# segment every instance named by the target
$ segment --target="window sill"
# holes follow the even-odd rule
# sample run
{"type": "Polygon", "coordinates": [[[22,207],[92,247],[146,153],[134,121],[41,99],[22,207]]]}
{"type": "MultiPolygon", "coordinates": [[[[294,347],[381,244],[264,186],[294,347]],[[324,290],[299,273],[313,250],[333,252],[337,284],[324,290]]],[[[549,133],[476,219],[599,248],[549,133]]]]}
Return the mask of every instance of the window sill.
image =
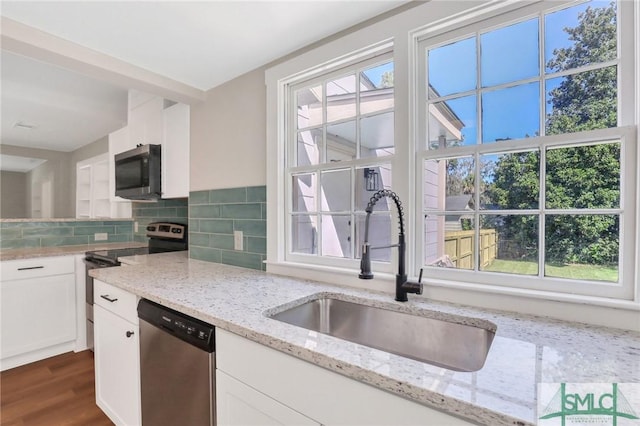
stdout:
{"type": "MultiPolygon", "coordinates": [[[[563,320],[640,331],[640,303],[633,301],[550,292],[525,289],[432,279],[423,277],[424,292],[422,296],[412,296],[491,309],[513,311],[563,320]]],[[[371,280],[360,280],[356,271],[340,268],[285,262],[267,262],[267,271],[271,273],[350,287],[363,288],[394,294],[395,275],[386,273],[375,273],[375,278],[371,280]]]]}

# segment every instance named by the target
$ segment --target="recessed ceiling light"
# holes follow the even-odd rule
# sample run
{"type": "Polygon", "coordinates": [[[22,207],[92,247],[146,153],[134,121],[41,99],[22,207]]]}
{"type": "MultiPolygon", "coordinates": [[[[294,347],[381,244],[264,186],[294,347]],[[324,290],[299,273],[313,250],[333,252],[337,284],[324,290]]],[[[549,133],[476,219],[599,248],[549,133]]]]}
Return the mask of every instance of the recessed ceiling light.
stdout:
{"type": "Polygon", "coordinates": [[[36,128],[36,125],[26,123],[22,122],[18,121],[20,122],[16,122],[13,126],[14,128],[18,128],[31,130],[36,128]]]}

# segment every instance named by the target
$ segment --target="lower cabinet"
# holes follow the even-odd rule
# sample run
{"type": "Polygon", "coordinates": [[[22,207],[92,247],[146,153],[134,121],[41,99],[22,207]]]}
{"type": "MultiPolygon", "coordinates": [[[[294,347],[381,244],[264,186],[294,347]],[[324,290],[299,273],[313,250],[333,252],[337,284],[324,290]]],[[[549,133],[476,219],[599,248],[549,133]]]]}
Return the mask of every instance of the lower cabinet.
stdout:
{"type": "Polygon", "coordinates": [[[7,261],[1,262],[0,299],[0,370],[4,370],[70,351],[75,348],[76,332],[76,293],[75,260],[74,256],[62,256],[57,257],[7,261]]]}
{"type": "Polygon", "coordinates": [[[217,388],[217,417],[218,425],[240,426],[251,425],[263,425],[267,426],[274,425],[321,425],[316,422],[256,390],[226,374],[218,369],[216,378],[217,388]]]}
{"type": "Polygon", "coordinates": [[[473,424],[466,421],[362,383],[217,328],[216,333],[217,397],[218,426],[231,426],[252,424],[281,425],[315,424],[332,425],[440,425],[460,426],[473,424]]]}
{"type": "Polygon", "coordinates": [[[94,336],[96,391],[96,403],[116,425],[136,426],[141,424],[140,381],[139,342],[139,328],[136,307],[136,296],[116,287],[94,280],[94,336]]]}

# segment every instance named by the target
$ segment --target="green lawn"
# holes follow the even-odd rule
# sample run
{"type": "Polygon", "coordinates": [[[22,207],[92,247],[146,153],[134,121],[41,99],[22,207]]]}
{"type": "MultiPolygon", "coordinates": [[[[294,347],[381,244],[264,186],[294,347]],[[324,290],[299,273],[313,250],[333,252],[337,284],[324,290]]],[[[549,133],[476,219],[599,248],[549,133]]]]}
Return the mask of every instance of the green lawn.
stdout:
{"type": "MultiPolygon", "coordinates": [[[[545,268],[545,275],[552,277],[616,282],[618,279],[618,272],[617,267],[609,266],[599,266],[579,264],[547,264],[545,268]]],[[[538,271],[538,263],[530,261],[504,260],[495,259],[493,263],[484,269],[485,271],[509,273],[523,275],[537,275],[538,271]]]]}

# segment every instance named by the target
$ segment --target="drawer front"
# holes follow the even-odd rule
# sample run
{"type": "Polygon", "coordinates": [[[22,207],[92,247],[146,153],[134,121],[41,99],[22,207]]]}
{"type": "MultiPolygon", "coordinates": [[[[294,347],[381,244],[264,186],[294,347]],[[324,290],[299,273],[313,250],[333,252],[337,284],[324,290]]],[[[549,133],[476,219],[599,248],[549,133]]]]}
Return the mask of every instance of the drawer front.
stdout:
{"type": "Polygon", "coordinates": [[[134,324],[138,324],[137,309],[137,296],[122,289],[98,280],[94,279],[94,303],[134,324]]]}
{"type": "Polygon", "coordinates": [[[36,278],[41,277],[75,273],[75,261],[74,256],[60,256],[56,257],[50,257],[26,259],[7,261],[1,262],[0,268],[2,281],[36,278]]]}

